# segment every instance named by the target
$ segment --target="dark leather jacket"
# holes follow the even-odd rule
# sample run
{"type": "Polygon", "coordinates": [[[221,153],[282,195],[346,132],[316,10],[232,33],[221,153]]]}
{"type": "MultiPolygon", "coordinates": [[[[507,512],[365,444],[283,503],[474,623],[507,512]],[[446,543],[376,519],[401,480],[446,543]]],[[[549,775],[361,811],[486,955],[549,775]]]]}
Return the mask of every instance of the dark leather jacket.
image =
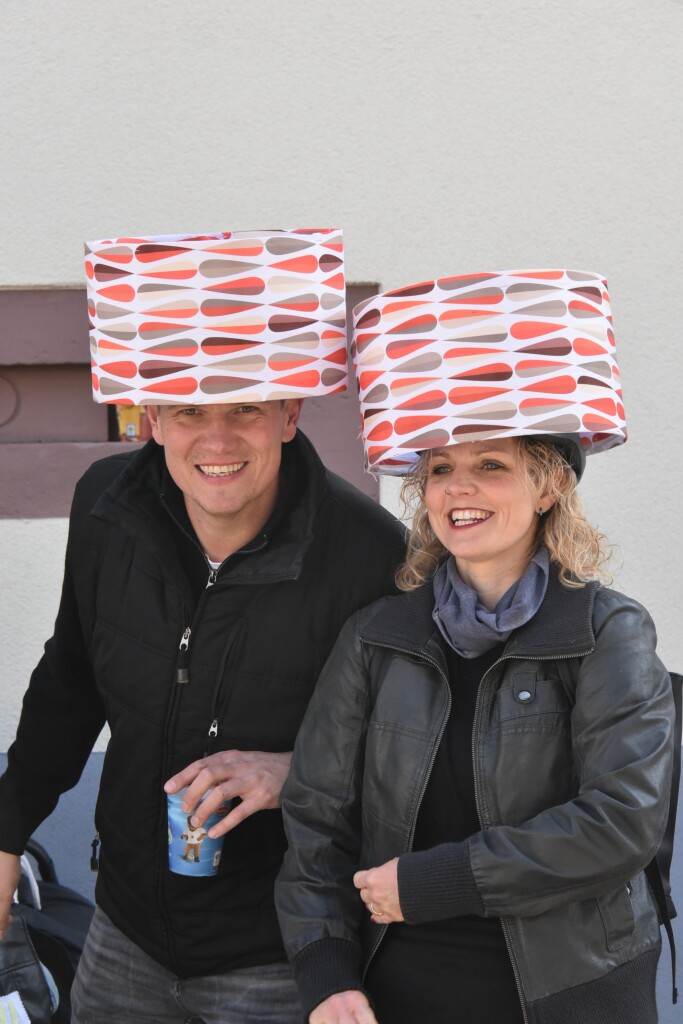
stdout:
{"type": "MultiPolygon", "coordinates": [[[[660,944],[658,915],[643,872],[657,848],[667,817],[672,757],[673,708],[669,676],[655,654],[655,631],[648,613],[632,599],[594,584],[579,590],[565,589],[553,572],[543,604],[534,618],[510,637],[503,654],[481,681],[473,730],[476,799],[482,829],[466,841],[410,855],[417,814],[450,706],[443,641],[431,618],[432,587],[380,601],[350,618],[326,666],[301,730],[283,803],[290,847],[276,889],[283,937],[309,1009],[336,990],[361,987],[361,953],[366,964],[386,929],[371,925],[351,881],[354,870],[379,865],[399,855],[399,870],[413,858],[423,858],[424,871],[439,870],[444,878],[444,917],[458,912],[449,888],[477,891],[483,915],[501,917],[526,1020],[538,1022],[656,1021],[654,977],[660,944]]],[[[470,898],[459,913],[472,913],[470,898]]]]}

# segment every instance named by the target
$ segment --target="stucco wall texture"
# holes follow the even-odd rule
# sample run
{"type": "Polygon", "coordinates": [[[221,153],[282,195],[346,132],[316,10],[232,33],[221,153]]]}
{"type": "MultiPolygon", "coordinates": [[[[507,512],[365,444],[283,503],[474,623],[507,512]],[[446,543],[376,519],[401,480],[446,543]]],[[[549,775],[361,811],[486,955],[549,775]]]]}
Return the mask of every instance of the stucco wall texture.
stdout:
{"type": "MultiPolygon", "coordinates": [[[[349,281],[379,281],[384,289],[438,276],[533,265],[598,270],[609,278],[630,439],[623,448],[590,459],[583,490],[590,515],[622,549],[616,585],[644,602],[658,623],[662,656],[670,667],[683,668],[681,629],[683,557],[678,531],[683,484],[678,455],[683,368],[677,280],[681,232],[683,2],[679,0],[422,0],[342,0],[332,5],[313,0],[198,0],[53,2],[5,0],[0,28],[0,193],[3,198],[0,288],[81,286],[83,240],[117,234],[299,226],[343,226],[349,281]]],[[[0,521],[0,641],[3,653],[0,751],[11,741],[23,688],[56,612],[66,529],[64,520],[0,521]]],[[[394,482],[382,486],[383,500],[394,507],[394,482]]]]}

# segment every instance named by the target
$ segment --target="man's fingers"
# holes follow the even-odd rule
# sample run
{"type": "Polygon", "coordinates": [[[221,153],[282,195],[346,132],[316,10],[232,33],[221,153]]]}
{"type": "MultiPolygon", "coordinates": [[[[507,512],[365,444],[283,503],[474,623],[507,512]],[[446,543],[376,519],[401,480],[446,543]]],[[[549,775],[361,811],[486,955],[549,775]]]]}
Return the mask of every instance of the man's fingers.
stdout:
{"type": "Polygon", "coordinates": [[[197,760],[169,779],[164,786],[164,790],[168,793],[174,793],[193,784],[204,771],[209,773],[209,785],[213,784],[213,780],[220,778],[224,779],[229,777],[231,770],[231,766],[249,759],[249,753],[236,750],[226,750],[197,760]]]}
{"type": "Polygon", "coordinates": [[[250,801],[241,801],[223,818],[209,829],[209,835],[214,838],[224,835],[252,814],[256,812],[259,808],[250,804],[250,801]]]}
{"type": "Polygon", "coordinates": [[[189,785],[196,777],[201,768],[201,762],[194,762],[183,770],[175,775],[168,779],[164,785],[165,792],[170,793],[175,793],[189,785]]]}
{"type": "Polygon", "coordinates": [[[176,793],[185,787],[181,806],[184,812],[192,815],[192,826],[197,827],[204,825],[211,814],[219,811],[222,805],[238,797],[242,801],[211,829],[212,838],[223,835],[253,813],[266,809],[276,809],[279,805],[280,793],[288,772],[291,752],[232,751],[223,751],[193,763],[167,781],[164,787],[167,793],[176,793]]]}
{"type": "MultiPolygon", "coordinates": [[[[223,783],[218,786],[214,786],[201,802],[194,804],[190,809],[192,813],[191,822],[194,826],[205,825],[211,815],[218,813],[221,821],[211,828],[217,828],[222,825],[224,821],[228,819],[232,801],[240,795],[241,786],[237,780],[231,783],[223,783]]],[[[218,832],[211,832],[212,836],[222,834],[229,829],[222,829],[218,832]]]]}
{"type": "Polygon", "coordinates": [[[262,784],[262,778],[257,772],[250,775],[239,776],[229,781],[216,784],[200,803],[193,802],[192,824],[203,825],[212,814],[218,811],[223,805],[228,804],[237,797],[241,798],[239,804],[210,829],[212,837],[224,834],[246,818],[269,805],[271,801],[271,793],[268,787],[262,784]]]}
{"type": "Polygon", "coordinates": [[[225,769],[220,773],[211,769],[204,768],[189,788],[183,799],[183,809],[189,813],[194,812],[201,817],[202,823],[208,815],[219,808],[222,803],[240,794],[241,785],[238,779],[227,776],[225,769]]]}
{"type": "Polygon", "coordinates": [[[223,786],[216,789],[213,794],[200,804],[197,813],[197,818],[201,814],[204,821],[209,816],[208,806],[216,794],[230,792],[232,788],[238,788],[243,795],[239,803],[231,809],[229,813],[212,827],[209,832],[212,838],[225,834],[253,814],[265,808],[267,795],[265,790],[257,788],[251,791],[246,787],[239,787],[237,785],[229,787],[223,786]]]}

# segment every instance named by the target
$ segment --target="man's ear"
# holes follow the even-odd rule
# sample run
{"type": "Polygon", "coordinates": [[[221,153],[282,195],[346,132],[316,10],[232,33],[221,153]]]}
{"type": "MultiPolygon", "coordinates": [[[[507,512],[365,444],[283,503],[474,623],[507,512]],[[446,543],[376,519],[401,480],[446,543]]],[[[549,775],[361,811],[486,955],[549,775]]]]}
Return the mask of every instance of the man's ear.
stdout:
{"type": "Polygon", "coordinates": [[[159,445],[163,445],[163,434],[161,425],[160,406],[151,404],[146,406],[146,411],[152,430],[152,435],[154,439],[159,445]]]}
{"type": "Polygon", "coordinates": [[[288,399],[284,401],[284,412],[282,442],[289,442],[294,438],[304,399],[288,399]]]}

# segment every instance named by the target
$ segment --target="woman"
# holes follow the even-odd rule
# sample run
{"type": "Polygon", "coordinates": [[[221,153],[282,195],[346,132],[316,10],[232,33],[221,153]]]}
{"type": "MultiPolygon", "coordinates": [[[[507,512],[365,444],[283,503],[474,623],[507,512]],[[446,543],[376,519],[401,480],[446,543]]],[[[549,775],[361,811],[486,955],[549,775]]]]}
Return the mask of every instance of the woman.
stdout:
{"type": "Polygon", "coordinates": [[[655,655],[655,629],[645,609],[603,585],[604,540],[585,520],[576,491],[585,455],[625,440],[606,288],[595,274],[545,271],[447,279],[376,297],[356,312],[356,353],[368,459],[392,472],[417,458],[407,485],[417,501],[407,560],[398,577],[404,594],[375,603],[349,620],[326,666],[300,733],[283,802],[290,845],[278,886],[280,921],[310,1024],[436,1024],[655,1023],[655,977],[660,945],[658,917],[643,871],[654,855],[667,820],[673,714],[669,676],[655,655]],[[397,318],[426,367],[425,350],[437,356],[416,390],[415,363],[396,364],[397,318]],[[543,428],[532,434],[525,419],[529,362],[534,364],[533,410],[543,428]],[[468,359],[467,383],[459,384],[451,371],[458,359],[468,359]],[[573,396],[553,419],[547,411],[557,393],[573,396]],[[484,411],[487,429],[472,430],[472,413],[484,411]],[[473,320],[491,332],[471,345],[473,320]],[[612,394],[594,395],[599,371],[612,394]],[[415,322],[429,335],[423,346],[415,345],[415,322]],[[578,288],[593,323],[574,304],[578,288]],[[434,417],[439,392],[447,396],[439,418],[434,417]],[[539,354],[538,335],[554,358],[539,354]],[[498,370],[490,368],[494,335],[498,370]],[[495,314],[482,308],[485,301],[499,304],[495,314]]]}

